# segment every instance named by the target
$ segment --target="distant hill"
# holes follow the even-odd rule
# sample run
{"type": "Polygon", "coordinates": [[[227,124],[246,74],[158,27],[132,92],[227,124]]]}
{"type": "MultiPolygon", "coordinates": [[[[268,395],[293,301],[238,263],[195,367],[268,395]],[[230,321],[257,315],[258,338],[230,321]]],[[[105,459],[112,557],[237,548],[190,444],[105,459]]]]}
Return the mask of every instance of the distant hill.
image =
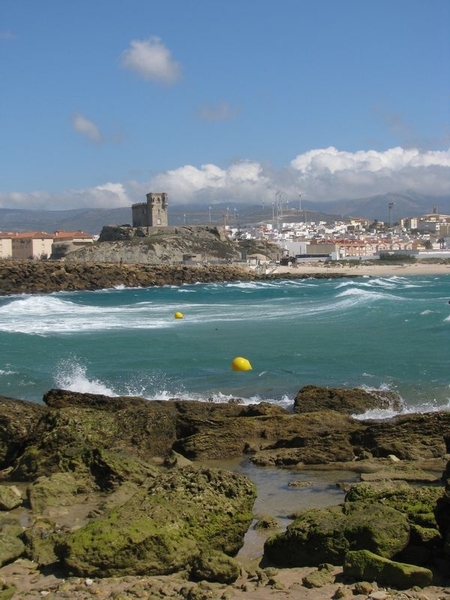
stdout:
{"type": "Polygon", "coordinates": [[[360,217],[387,222],[389,219],[389,203],[393,203],[391,211],[392,222],[407,217],[414,217],[433,212],[435,206],[438,213],[445,214],[450,214],[450,197],[438,196],[425,196],[411,193],[391,194],[377,195],[371,197],[352,200],[338,200],[327,202],[321,202],[320,205],[324,210],[331,211],[335,214],[342,215],[350,215],[356,217],[360,217]]]}
{"type": "MultiPolygon", "coordinates": [[[[283,203],[282,214],[278,215],[278,221],[285,221],[331,221],[341,218],[358,217],[388,222],[391,215],[392,223],[403,217],[412,217],[433,212],[433,207],[437,206],[437,212],[450,215],[450,197],[422,196],[411,193],[387,194],[351,200],[344,199],[315,203],[302,200],[301,209],[297,201],[283,203]],[[389,202],[393,204],[389,216],[389,202]]],[[[132,219],[131,206],[112,209],[95,208],[54,211],[0,208],[0,232],[40,231],[51,233],[58,230],[73,231],[79,230],[96,235],[100,233],[104,225],[122,225],[131,224],[132,219]]],[[[197,204],[181,205],[171,204],[169,198],[169,225],[193,225],[208,224],[221,225],[225,223],[238,226],[263,222],[277,221],[277,216],[273,205],[237,204],[232,202],[213,205],[197,204]]]]}

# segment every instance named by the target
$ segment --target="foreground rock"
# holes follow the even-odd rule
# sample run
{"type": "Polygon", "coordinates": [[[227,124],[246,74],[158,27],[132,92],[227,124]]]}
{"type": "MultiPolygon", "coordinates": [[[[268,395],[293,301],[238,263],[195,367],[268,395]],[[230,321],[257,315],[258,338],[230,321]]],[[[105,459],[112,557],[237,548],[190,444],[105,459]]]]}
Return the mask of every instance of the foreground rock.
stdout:
{"type": "MultiPolygon", "coordinates": [[[[361,482],[341,485],[348,489],[342,506],[296,513],[287,531],[268,538],[261,567],[318,568],[324,563],[343,568],[350,552],[371,552],[382,576],[374,576],[380,584],[389,573],[398,573],[399,565],[414,565],[415,581],[438,583],[450,575],[450,464],[447,460],[450,442],[450,413],[408,415],[385,421],[362,421],[334,409],[343,405],[352,413],[356,391],[315,389],[313,395],[325,397],[330,408],[295,414],[272,404],[244,406],[237,401],[225,404],[174,400],[161,402],[50,390],[44,397],[45,406],[0,397],[0,464],[4,502],[0,520],[0,533],[3,550],[0,562],[5,568],[18,559],[31,559],[46,571],[89,578],[155,576],[179,572],[193,582],[205,578],[213,585],[232,585],[241,571],[235,557],[253,518],[254,486],[246,477],[189,462],[240,457],[260,465],[294,466],[296,471],[323,468],[351,470],[361,482]]],[[[311,576],[305,579],[312,586],[324,578],[311,576]]],[[[184,598],[198,590],[189,586],[184,598]]],[[[350,564],[367,564],[362,559],[350,564]]],[[[263,581],[275,581],[270,574],[263,581]]],[[[396,579],[387,583],[399,586],[396,579]]]]}
{"type": "MultiPolygon", "coordinates": [[[[184,570],[193,561],[197,561],[196,574],[199,572],[198,560],[216,551],[234,557],[242,545],[244,536],[252,520],[252,508],[256,495],[256,489],[246,477],[219,470],[186,467],[155,477],[149,486],[139,490],[124,504],[115,508],[102,517],[70,534],[62,543],[58,551],[64,564],[72,574],[93,577],[99,576],[148,575],[164,574],[184,570]]],[[[216,577],[210,561],[211,578],[216,577]]],[[[222,562],[231,563],[224,557],[222,562]]],[[[236,578],[239,573],[235,567],[236,578]]]]}

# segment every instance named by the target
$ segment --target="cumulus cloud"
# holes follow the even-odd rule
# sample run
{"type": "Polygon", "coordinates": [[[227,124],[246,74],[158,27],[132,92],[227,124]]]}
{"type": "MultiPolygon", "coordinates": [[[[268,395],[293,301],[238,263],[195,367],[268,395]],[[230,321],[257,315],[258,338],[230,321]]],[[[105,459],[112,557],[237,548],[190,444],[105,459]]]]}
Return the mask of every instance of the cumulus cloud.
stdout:
{"type": "Polygon", "coordinates": [[[423,194],[450,194],[450,151],[435,151],[421,152],[416,149],[393,148],[384,152],[370,151],[347,152],[331,147],[325,149],[315,149],[299,155],[285,169],[275,170],[267,165],[249,161],[243,161],[230,165],[226,170],[210,164],[199,167],[190,165],[160,173],[149,182],[149,189],[165,190],[178,203],[195,201],[248,202],[252,203],[272,202],[277,191],[282,191],[286,200],[297,199],[300,192],[311,201],[322,201],[343,198],[351,199],[392,192],[410,191],[423,194]]]}
{"type": "Polygon", "coordinates": [[[80,114],[75,114],[72,120],[72,124],[74,129],[89,141],[99,143],[102,141],[103,137],[97,125],[93,122],[80,114]]]}
{"type": "Polygon", "coordinates": [[[347,152],[330,147],[323,149],[315,149],[296,156],[289,165],[281,169],[274,169],[270,165],[248,160],[237,161],[225,168],[212,164],[198,166],[186,165],[160,173],[148,181],[131,181],[103,184],[90,189],[68,190],[59,194],[48,194],[44,192],[0,194],[0,207],[63,209],[86,207],[124,207],[136,202],[145,201],[145,194],[150,191],[163,191],[169,193],[170,204],[187,204],[195,202],[215,203],[227,202],[231,204],[248,203],[269,205],[273,203],[277,193],[282,192],[284,202],[297,202],[300,193],[304,194],[304,199],[310,202],[363,198],[379,194],[408,192],[424,195],[450,195],[450,151],[420,151],[416,149],[394,148],[381,152],[371,150],[367,151],[347,152]]]}
{"type": "Polygon", "coordinates": [[[354,153],[340,151],[333,147],[319,150],[312,150],[298,156],[291,161],[290,165],[304,175],[311,173],[319,174],[324,173],[335,174],[342,171],[365,172],[377,172],[386,169],[392,172],[396,172],[408,167],[421,167],[434,165],[450,167],[450,153],[446,151],[435,151],[421,152],[417,149],[406,149],[395,147],[384,152],[370,151],[358,151],[354,153]]]}
{"type": "Polygon", "coordinates": [[[200,108],[197,113],[200,118],[208,122],[217,122],[230,120],[239,114],[240,110],[236,108],[231,107],[227,102],[223,101],[215,105],[205,105],[200,108]]]}
{"type": "Polygon", "coordinates": [[[172,59],[171,53],[163,43],[159,37],[153,37],[147,40],[131,40],[129,48],[122,52],[119,61],[119,65],[123,68],[130,70],[136,73],[144,79],[170,85],[176,83],[180,78],[181,74],[180,65],[172,59]]]}

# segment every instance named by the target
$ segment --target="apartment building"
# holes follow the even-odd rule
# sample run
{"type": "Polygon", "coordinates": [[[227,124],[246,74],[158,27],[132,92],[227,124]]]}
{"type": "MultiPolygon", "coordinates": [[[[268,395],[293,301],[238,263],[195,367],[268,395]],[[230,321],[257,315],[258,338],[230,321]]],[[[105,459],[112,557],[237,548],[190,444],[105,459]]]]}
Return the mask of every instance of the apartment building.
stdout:
{"type": "Polygon", "coordinates": [[[22,233],[15,233],[11,234],[12,250],[12,258],[19,259],[45,259],[50,257],[52,249],[53,239],[53,235],[42,232],[26,232],[22,233]]]}
{"type": "Polygon", "coordinates": [[[47,259],[52,256],[55,244],[62,243],[69,245],[72,250],[76,248],[93,242],[95,237],[80,231],[72,232],[57,231],[53,234],[49,234],[44,232],[29,232],[11,233],[13,232],[0,233],[0,258],[5,259],[9,258],[21,260],[36,259],[47,259]]]}
{"type": "Polygon", "coordinates": [[[12,256],[12,242],[10,234],[2,233],[0,233],[0,259],[4,259],[11,258],[12,256]]]}

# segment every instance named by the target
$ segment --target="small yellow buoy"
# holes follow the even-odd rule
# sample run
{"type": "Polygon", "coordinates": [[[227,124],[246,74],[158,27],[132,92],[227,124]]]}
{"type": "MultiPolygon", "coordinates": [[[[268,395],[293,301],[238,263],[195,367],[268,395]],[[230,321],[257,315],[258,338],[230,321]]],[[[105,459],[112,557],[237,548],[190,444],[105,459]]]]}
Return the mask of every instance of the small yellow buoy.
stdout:
{"type": "Polygon", "coordinates": [[[243,357],[237,357],[233,359],[232,364],[232,370],[235,371],[245,371],[252,370],[252,367],[248,359],[247,359],[243,357]]]}
{"type": "Polygon", "coordinates": [[[183,319],[183,313],[177,311],[177,312],[174,313],[175,320],[176,319],[183,319]]]}

